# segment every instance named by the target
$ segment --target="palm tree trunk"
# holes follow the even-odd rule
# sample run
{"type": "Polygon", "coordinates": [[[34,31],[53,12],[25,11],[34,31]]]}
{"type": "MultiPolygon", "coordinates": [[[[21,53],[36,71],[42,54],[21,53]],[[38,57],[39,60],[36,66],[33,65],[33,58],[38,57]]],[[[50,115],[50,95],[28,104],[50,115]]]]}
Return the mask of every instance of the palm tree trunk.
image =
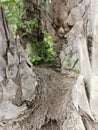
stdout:
{"type": "Polygon", "coordinates": [[[11,35],[11,34],[8,23],[4,15],[4,12],[1,6],[0,11],[0,130],[55,130],[97,130],[98,126],[98,125],[82,112],[82,114],[78,113],[73,104],[72,97],[72,88],[74,84],[75,78],[69,76],[63,75],[60,73],[54,71],[50,68],[32,67],[32,66],[28,61],[27,57],[20,43],[19,42],[19,38],[15,38],[17,39],[15,41],[11,35]]]}

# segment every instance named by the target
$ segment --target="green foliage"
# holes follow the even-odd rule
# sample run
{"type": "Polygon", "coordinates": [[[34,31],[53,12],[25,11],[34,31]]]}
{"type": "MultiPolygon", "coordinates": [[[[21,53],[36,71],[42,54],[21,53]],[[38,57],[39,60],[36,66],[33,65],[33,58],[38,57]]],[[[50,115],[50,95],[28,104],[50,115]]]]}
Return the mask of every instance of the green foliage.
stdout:
{"type": "Polygon", "coordinates": [[[49,35],[46,30],[43,31],[44,37],[43,41],[39,42],[41,41],[36,41],[35,39],[35,43],[31,44],[33,43],[28,43],[26,49],[27,47],[26,51],[28,55],[31,62],[35,65],[37,65],[43,63],[48,63],[52,61],[53,54],[53,50],[52,45],[53,47],[53,41],[51,37],[49,35]]]}
{"type": "MultiPolygon", "coordinates": [[[[11,26],[12,31],[15,37],[17,34],[20,35],[22,37],[30,36],[29,41],[31,43],[27,43],[27,46],[26,51],[31,62],[35,65],[36,65],[40,64],[44,62],[45,63],[51,62],[53,53],[52,45],[53,47],[53,41],[51,37],[49,35],[46,28],[43,25],[42,30],[42,40],[38,40],[37,36],[38,35],[34,34],[38,32],[33,32],[33,27],[35,27],[37,29],[36,27],[38,27],[39,21],[37,18],[29,19],[29,20],[22,18],[25,16],[26,10],[25,8],[24,10],[24,7],[23,0],[2,0],[1,5],[5,8],[5,12],[11,26]]],[[[46,1],[44,0],[42,2],[42,6],[44,9],[45,11],[46,7],[46,1]]]]}
{"type": "MultiPolygon", "coordinates": [[[[23,30],[21,36],[22,37],[27,35],[32,34],[32,26],[34,26],[38,24],[38,21],[35,17],[34,19],[26,20],[22,21],[24,22],[20,22],[17,24],[17,28],[20,30],[23,30]]],[[[18,33],[20,33],[19,31],[18,33]]]]}
{"type": "Polygon", "coordinates": [[[25,14],[25,10],[23,8],[23,1],[21,0],[2,0],[1,3],[2,6],[4,7],[7,19],[8,19],[11,25],[11,28],[14,35],[15,37],[16,31],[17,29],[19,24],[21,24],[21,19],[24,14],[25,14]]]}
{"type": "Polygon", "coordinates": [[[38,24],[38,20],[36,18],[28,20],[22,20],[24,15],[25,15],[26,11],[24,8],[23,4],[23,0],[2,0],[2,5],[5,9],[5,12],[8,19],[11,25],[11,27],[12,31],[15,37],[16,34],[18,29],[22,29],[23,31],[22,36],[24,36],[32,33],[31,28],[31,26],[38,24]]]}

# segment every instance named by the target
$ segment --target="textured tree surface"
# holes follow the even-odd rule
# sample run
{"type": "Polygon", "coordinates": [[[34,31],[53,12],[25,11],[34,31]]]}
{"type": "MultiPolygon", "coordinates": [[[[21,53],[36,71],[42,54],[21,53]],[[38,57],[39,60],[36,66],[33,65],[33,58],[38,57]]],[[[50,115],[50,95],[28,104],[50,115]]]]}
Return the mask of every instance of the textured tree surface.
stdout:
{"type": "MultiPolygon", "coordinates": [[[[0,7],[0,130],[98,130],[98,126],[96,122],[92,121],[83,111],[80,112],[76,111],[72,101],[72,89],[76,81],[77,74],[73,74],[73,71],[70,71],[70,75],[60,73],[53,70],[51,66],[49,68],[49,65],[45,66],[34,67],[29,63],[26,55],[22,47],[19,42],[19,39],[14,40],[11,35],[9,26],[6,19],[5,19],[3,10],[0,7]]],[[[71,1],[73,0],[64,1],[58,0],[54,0],[54,5],[50,6],[52,12],[48,15],[52,14],[51,19],[47,26],[51,26],[53,32],[53,36],[56,41],[54,47],[56,53],[55,56],[59,58],[54,61],[58,66],[56,66],[60,68],[65,70],[63,71],[68,73],[69,68],[65,69],[64,68],[66,64],[62,64],[62,62],[58,65],[58,60],[60,61],[59,57],[60,53],[66,52],[63,47],[67,45],[70,49],[71,44],[71,40],[75,39],[76,33],[73,34],[73,30],[78,33],[78,31],[76,31],[77,27],[75,24],[78,18],[74,20],[70,20],[73,13],[76,7],[85,5],[86,3],[85,1],[77,0],[71,1]],[[58,15],[60,13],[60,9],[63,15],[62,9],[68,13],[64,16],[58,15]],[[66,40],[65,32],[69,32],[68,38],[66,40]],[[66,17],[68,22],[70,25],[66,24],[66,17]],[[57,48],[58,44],[60,44],[60,48],[57,48]],[[65,31],[64,28],[69,30],[65,31]],[[60,32],[64,31],[64,34],[60,32]],[[49,23],[54,21],[54,23],[49,23]],[[55,25],[53,27],[50,25],[55,25]]],[[[68,54],[73,51],[67,48],[68,54]]],[[[79,17],[83,17],[80,14],[79,17]]],[[[66,56],[66,53],[63,54],[66,56]]]]}
{"type": "MultiPolygon", "coordinates": [[[[79,59],[79,53],[78,44],[76,40],[80,30],[79,21],[79,20],[86,19],[83,17],[86,12],[87,12],[87,9],[89,1],[83,0],[54,0],[50,3],[48,3],[47,14],[47,24],[48,30],[50,34],[55,40],[54,48],[55,52],[54,59],[54,63],[56,66],[61,68],[61,72],[64,73],[66,73],[66,70],[69,70],[73,68],[75,62],[78,63],[79,59]],[[71,64],[67,61],[70,60],[71,60],[71,64]]],[[[89,47],[89,51],[91,54],[91,39],[92,41],[91,34],[91,29],[89,25],[90,24],[88,21],[87,26],[87,35],[89,47]]],[[[77,69],[79,66],[76,65],[77,69]]],[[[87,18],[88,20],[88,15],[87,18]]]]}

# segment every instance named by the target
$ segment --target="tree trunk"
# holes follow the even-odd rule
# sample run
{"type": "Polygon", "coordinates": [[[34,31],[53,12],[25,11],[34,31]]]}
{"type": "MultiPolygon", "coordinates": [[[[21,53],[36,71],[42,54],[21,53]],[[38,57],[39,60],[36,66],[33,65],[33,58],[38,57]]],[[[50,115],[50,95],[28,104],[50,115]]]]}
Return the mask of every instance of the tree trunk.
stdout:
{"type": "MultiPolygon", "coordinates": [[[[46,66],[46,68],[42,67],[32,67],[32,66],[28,61],[26,54],[25,54],[23,49],[19,42],[19,39],[14,40],[10,32],[9,26],[5,17],[4,16],[4,12],[2,8],[0,8],[0,64],[0,116],[0,130],[96,130],[98,129],[98,125],[82,112],[83,113],[79,113],[75,108],[73,104],[72,97],[72,88],[75,83],[75,81],[76,75],[73,76],[73,72],[71,71],[70,70],[71,76],[67,76],[55,71],[50,68],[46,66]]],[[[70,5],[68,9],[72,9],[73,5],[72,6],[70,5]]],[[[64,22],[63,24],[62,22],[61,26],[65,26],[64,22]]],[[[64,4],[65,3],[60,4],[59,2],[56,2],[60,5],[64,4]]],[[[74,6],[78,5],[80,1],[75,5],[74,6]]],[[[70,0],[67,3],[71,2],[70,0]]],[[[56,38],[59,39],[59,37],[56,38]]],[[[61,49],[59,52],[60,53],[61,49]]]]}

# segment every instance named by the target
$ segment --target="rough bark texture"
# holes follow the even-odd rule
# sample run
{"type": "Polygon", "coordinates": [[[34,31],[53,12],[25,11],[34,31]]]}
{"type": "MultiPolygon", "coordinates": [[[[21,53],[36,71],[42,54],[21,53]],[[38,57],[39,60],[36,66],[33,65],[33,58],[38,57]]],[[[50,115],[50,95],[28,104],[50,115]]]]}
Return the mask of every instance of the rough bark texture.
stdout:
{"type": "MultiPolygon", "coordinates": [[[[57,66],[58,57],[61,64],[61,72],[64,73],[70,73],[70,71],[68,72],[67,70],[75,70],[75,71],[80,68],[79,63],[77,67],[76,66],[76,65],[80,59],[79,55],[79,51],[82,51],[80,50],[79,49],[79,43],[77,39],[81,33],[82,32],[83,34],[83,30],[81,30],[82,25],[81,24],[82,20],[84,25],[85,21],[87,21],[83,28],[86,32],[85,31],[83,35],[87,34],[86,35],[88,42],[88,46],[90,58],[91,58],[92,48],[92,29],[91,31],[92,26],[90,24],[90,13],[91,13],[89,9],[90,5],[90,1],[88,0],[76,0],[72,1],[70,0],[66,1],[54,0],[49,3],[48,4],[47,14],[48,18],[47,26],[51,36],[55,39],[54,49],[56,53],[56,54],[54,57],[54,61],[56,64],[57,66]],[[59,44],[56,43],[60,40],[59,44]],[[67,32],[66,30],[67,28],[67,32]]],[[[82,59],[82,60],[86,59],[87,60],[81,63],[83,69],[85,69],[80,71],[83,71],[82,75],[87,77],[88,74],[89,77],[89,73],[87,73],[87,71],[89,67],[86,63],[88,62],[87,59],[87,58],[82,59]],[[86,73],[87,75],[85,75],[86,73]]],[[[84,106],[81,107],[84,108],[85,106],[85,104],[83,101],[82,97],[81,99],[79,99],[81,103],[82,106],[84,104],[84,106]]],[[[89,126],[90,127],[85,127],[85,129],[93,129],[88,122],[89,126]]],[[[84,42],[81,38],[81,45],[84,49],[83,45],[85,41],[84,42]]],[[[80,84],[77,85],[78,89],[82,89],[84,88],[79,87],[82,85],[80,84]]],[[[85,52],[84,50],[82,55],[83,55],[87,56],[85,54],[86,50],[85,52]]],[[[96,45],[95,50],[97,50],[97,46],[96,45]]],[[[94,14],[92,12],[93,16],[94,18],[94,14]]],[[[83,77],[84,79],[86,78],[84,77],[83,77]]],[[[92,90],[91,90],[89,91],[94,91],[92,90]]],[[[80,92],[81,93],[83,94],[84,93],[80,92]]],[[[95,105],[96,107],[98,106],[96,105],[95,105]]],[[[94,1],[93,3],[95,3],[94,1]]],[[[96,61],[97,59],[94,61],[96,61]]],[[[85,88],[83,89],[85,90],[85,88]]],[[[84,90],[80,90],[82,91],[84,90]]],[[[86,111],[88,111],[87,109],[86,111]]],[[[94,5],[93,6],[94,8],[94,5]]],[[[96,68],[97,70],[97,67],[96,68]]],[[[96,71],[95,72],[96,74],[96,71]]],[[[78,81],[77,82],[78,84],[78,81]]]]}
{"type": "MultiPolygon", "coordinates": [[[[32,72],[32,69],[20,44],[18,40],[14,41],[11,36],[9,30],[8,24],[4,16],[4,13],[2,7],[0,10],[0,20],[1,36],[0,41],[1,39],[0,45],[2,49],[0,51],[0,55],[2,59],[1,61],[0,78],[0,84],[1,94],[0,101],[1,99],[0,110],[0,129],[3,130],[12,130],[10,129],[17,130],[26,130],[47,129],[45,130],[52,129],[65,129],[65,128],[62,123],[66,124],[66,122],[64,123],[65,119],[69,114],[69,117],[72,120],[70,116],[73,114],[74,110],[71,100],[70,95],[71,97],[71,88],[72,84],[69,83],[73,81],[73,78],[64,77],[64,76],[58,73],[57,73],[50,69],[39,68],[35,68],[36,78],[34,72],[32,72]],[[72,109],[73,110],[67,112],[66,110],[70,108],[71,105],[72,109]]],[[[68,121],[70,124],[69,120],[68,121]]]]}
{"type": "MultiPolygon", "coordinates": [[[[13,39],[10,34],[8,24],[4,16],[2,8],[0,8],[0,64],[0,120],[0,130],[98,130],[98,124],[92,121],[89,117],[84,115],[84,113],[78,113],[74,107],[72,100],[72,88],[75,83],[76,75],[71,72],[70,73],[71,76],[61,74],[61,73],[53,71],[51,67],[47,66],[43,67],[32,67],[28,61],[23,49],[20,44],[18,39],[14,40],[13,39]]],[[[84,1],[74,0],[75,1],[70,0],[64,1],[58,0],[54,0],[54,6],[50,5],[51,9],[49,12],[54,10],[54,15],[52,11],[49,15],[50,18],[50,14],[52,19],[55,15],[55,20],[51,19],[48,26],[52,27],[52,31],[56,34],[56,39],[59,43],[55,42],[54,48],[56,53],[56,58],[55,56],[56,61],[54,61],[58,66],[64,69],[62,62],[58,65],[58,61],[57,56],[59,58],[60,53],[64,53],[64,57],[66,52],[68,54],[71,52],[75,52],[67,48],[73,46],[74,46],[72,41],[74,41],[76,32],[75,23],[79,18],[73,16],[72,10],[74,9],[81,8],[77,6],[80,6],[84,1]],[[63,15],[63,8],[67,13],[62,16],[59,14],[61,9],[63,15]],[[65,35],[71,29],[69,40],[65,35]],[[62,35],[57,31],[64,31],[62,35]],[[56,26],[57,32],[54,30],[56,26]],[[51,21],[55,23],[50,24],[51,21]],[[50,26],[54,24],[54,27],[50,26]],[[66,31],[63,29],[69,29],[66,31]],[[61,42],[61,37],[62,39],[62,45],[61,42]],[[61,47],[63,49],[61,52],[61,47]],[[60,48],[58,45],[60,44],[60,48]]],[[[62,61],[62,56],[60,60],[62,61]]],[[[52,32],[49,33],[52,34],[52,32]]]]}
{"type": "MultiPolygon", "coordinates": [[[[88,5],[89,1],[83,0],[72,0],[74,1],[68,0],[52,0],[52,2],[50,3],[48,3],[47,16],[47,24],[48,30],[51,36],[55,39],[54,48],[55,53],[54,58],[54,64],[59,67],[60,67],[62,73],[66,73],[67,71],[65,70],[69,70],[71,69],[77,71],[79,71],[79,53],[78,44],[76,40],[80,30],[79,26],[77,26],[80,19],[81,21],[84,17],[84,15],[87,10],[88,5]]],[[[87,35],[89,48],[90,54],[91,52],[91,38],[92,40],[91,33],[90,23],[88,20],[87,31],[87,35]]]]}

